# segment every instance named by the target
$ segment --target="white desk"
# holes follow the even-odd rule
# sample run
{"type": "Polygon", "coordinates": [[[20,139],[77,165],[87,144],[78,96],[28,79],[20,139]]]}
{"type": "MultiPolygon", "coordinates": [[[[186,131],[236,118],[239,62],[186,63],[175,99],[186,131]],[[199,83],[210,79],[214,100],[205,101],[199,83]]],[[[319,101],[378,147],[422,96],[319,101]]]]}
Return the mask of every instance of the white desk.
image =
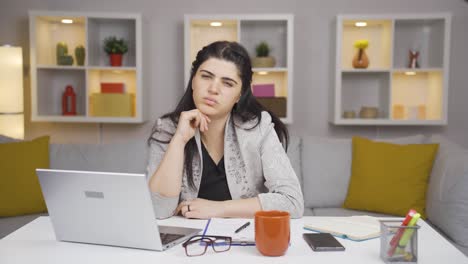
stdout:
{"type": "MultiPolygon", "coordinates": [[[[284,257],[263,257],[254,246],[238,247],[232,247],[230,251],[222,253],[215,253],[209,248],[204,256],[196,257],[186,257],[183,248],[180,244],[165,252],[158,252],[143,250],[56,241],[49,217],[40,217],[6,237],[0,241],[0,264],[7,264],[13,263],[17,264],[64,263],[109,263],[113,264],[124,263],[148,263],[152,264],[167,263],[171,264],[178,263],[199,263],[203,264],[216,263],[234,263],[238,264],[255,263],[362,263],[383,263],[379,258],[380,240],[376,239],[360,242],[355,242],[343,239],[338,239],[347,249],[343,252],[313,252],[302,239],[303,223],[307,221],[308,217],[291,221],[291,245],[284,257]]],[[[420,221],[421,228],[418,234],[419,242],[419,263],[423,264],[430,263],[468,263],[468,258],[423,221],[420,221]]],[[[162,225],[172,225],[203,228],[206,222],[205,220],[189,220],[179,217],[173,218],[158,222],[162,225]]]]}

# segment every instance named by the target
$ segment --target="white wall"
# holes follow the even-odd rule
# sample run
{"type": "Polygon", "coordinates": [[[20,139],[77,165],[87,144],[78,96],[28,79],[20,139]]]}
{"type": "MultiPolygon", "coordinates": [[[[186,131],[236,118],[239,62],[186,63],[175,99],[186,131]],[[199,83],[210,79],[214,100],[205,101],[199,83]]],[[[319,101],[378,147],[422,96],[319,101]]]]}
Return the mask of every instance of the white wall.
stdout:
{"type": "MultiPolygon", "coordinates": [[[[216,14],[221,13],[291,13],[295,15],[294,64],[294,123],[289,126],[291,134],[342,137],[348,137],[355,135],[374,137],[385,137],[405,135],[417,133],[443,133],[456,142],[468,147],[468,85],[465,79],[468,74],[468,3],[462,0],[395,0],[391,1],[375,0],[331,0],[327,1],[291,0],[255,0],[194,0],[134,0],[130,1],[90,0],[71,1],[59,0],[2,0],[0,11],[0,44],[7,43],[22,46],[26,65],[29,63],[28,10],[49,10],[111,12],[137,12],[143,14],[144,50],[144,76],[147,92],[146,108],[150,115],[150,121],[140,125],[37,123],[26,122],[26,137],[31,138],[46,134],[51,135],[53,142],[83,142],[88,143],[124,141],[136,137],[147,137],[156,118],[174,107],[183,91],[183,14],[188,13],[216,14]],[[452,35],[451,44],[449,106],[448,113],[449,125],[445,127],[388,127],[384,126],[348,127],[337,127],[328,123],[328,94],[332,88],[334,40],[335,32],[334,21],[337,14],[396,13],[420,13],[438,12],[452,12],[452,35]]],[[[26,120],[30,120],[30,92],[28,67],[25,67],[25,102],[26,120]]]]}

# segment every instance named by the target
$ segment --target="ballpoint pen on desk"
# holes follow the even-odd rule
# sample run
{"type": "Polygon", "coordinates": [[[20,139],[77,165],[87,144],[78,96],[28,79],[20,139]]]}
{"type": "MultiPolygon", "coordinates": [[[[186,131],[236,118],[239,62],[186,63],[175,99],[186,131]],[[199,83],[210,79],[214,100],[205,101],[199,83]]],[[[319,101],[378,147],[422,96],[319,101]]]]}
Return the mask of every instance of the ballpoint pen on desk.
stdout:
{"type": "MultiPolygon", "coordinates": [[[[409,228],[405,230],[398,243],[397,250],[398,253],[402,253],[412,236],[415,230],[414,228],[409,228]]],[[[421,215],[418,213],[416,213],[412,218],[410,222],[408,223],[408,227],[414,227],[419,219],[421,215]]]]}
{"type": "MultiPolygon", "coordinates": [[[[399,228],[398,230],[390,242],[390,247],[387,253],[387,254],[389,257],[393,256],[398,245],[398,243],[405,230],[404,228],[399,228]]],[[[408,225],[413,217],[413,216],[418,212],[413,209],[410,209],[406,216],[401,225],[403,227],[408,225]]]]}
{"type": "Polygon", "coordinates": [[[238,233],[250,225],[250,222],[247,222],[241,226],[237,229],[236,228],[235,233],[238,233]]]}

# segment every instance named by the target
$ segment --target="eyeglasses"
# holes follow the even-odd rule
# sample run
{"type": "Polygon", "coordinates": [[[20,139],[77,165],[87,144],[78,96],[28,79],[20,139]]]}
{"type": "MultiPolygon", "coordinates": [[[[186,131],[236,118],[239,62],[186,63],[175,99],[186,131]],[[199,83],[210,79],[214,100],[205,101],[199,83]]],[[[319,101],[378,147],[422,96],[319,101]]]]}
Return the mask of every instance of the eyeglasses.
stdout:
{"type": "Polygon", "coordinates": [[[231,247],[232,237],[219,236],[199,235],[195,235],[190,238],[181,245],[185,248],[186,255],[191,257],[194,256],[200,256],[206,253],[207,248],[210,244],[216,253],[228,251],[231,247]]]}

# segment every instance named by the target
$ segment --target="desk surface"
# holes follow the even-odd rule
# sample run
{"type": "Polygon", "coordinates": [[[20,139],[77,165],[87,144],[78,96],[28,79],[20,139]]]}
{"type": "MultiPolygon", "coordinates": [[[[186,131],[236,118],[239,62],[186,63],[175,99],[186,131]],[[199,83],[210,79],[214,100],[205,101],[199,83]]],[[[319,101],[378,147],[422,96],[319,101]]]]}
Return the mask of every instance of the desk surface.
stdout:
{"type": "MultiPolygon", "coordinates": [[[[110,263],[114,264],[121,263],[201,263],[205,264],[214,263],[299,263],[383,263],[379,257],[380,239],[374,239],[361,242],[355,242],[344,239],[338,239],[347,249],[343,252],[313,252],[302,239],[302,233],[308,232],[303,229],[303,225],[309,217],[305,217],[301,219],[295,219],[291,221],[291,245],[284,257],[264,257],[257,251],[255,246],[233,247],[229,252],[219,253],[209,251],[202,257],[186,257],[182,246],[178,245],[164,252],[159,252],[143,250],[56,241],[54,233],[49,217],[40,217],[9,235],[0,241],[0,264],[19,263],[37,264],[44,263],[110,263]]],[[[419,253],[419,263],[468,263],[468,258],[446,240],[424,221],[420,221],[421,228],[418,233],[419,253]]],[[[206,220],[189,220],[179,217],[175,217],[157,222],[161,225],[169,225],[204,228],[206,220]]]]}

